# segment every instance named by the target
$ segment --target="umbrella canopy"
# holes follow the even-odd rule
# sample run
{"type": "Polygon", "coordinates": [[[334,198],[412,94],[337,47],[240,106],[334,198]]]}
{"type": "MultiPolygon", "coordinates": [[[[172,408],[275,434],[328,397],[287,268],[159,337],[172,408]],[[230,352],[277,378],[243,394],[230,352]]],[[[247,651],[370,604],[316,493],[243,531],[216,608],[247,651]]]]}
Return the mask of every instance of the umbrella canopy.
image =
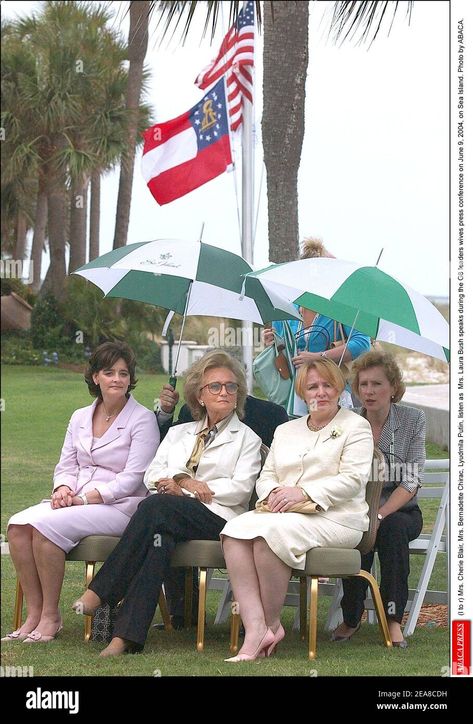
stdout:
{"type": "Polygon", "coordinates": [[[423,296],[394,277],[375,267],[332,258],[315,258],[275,265],[247,274],[246,293],[253,294],[257,288],[253,283],[257,280],[269,295],[274,294],[291,300],[295,303],[318,312],[357,329],[375,339],[418,351],[445,361],[449,361],[449,325],[433,304],[423,296]]]}
{"type": "Polygon", "coordinates": [[[262,287],[255,297],[240,295],[242,275],[252,271],[252,267],[242,257],[214,246],[198,242],[172,239],[159,239],[152,241],[135,243],[106,253],[73,272],[87,279],[100,288],[107,297],[124,298],[144,302],[186,315],[220,316],[262,324],[275,319],[293,319],[298,317],[291,302],[274,294],[270,297],[262,287]],[[275,299],[276,307],[271,300],[275,299]]]}

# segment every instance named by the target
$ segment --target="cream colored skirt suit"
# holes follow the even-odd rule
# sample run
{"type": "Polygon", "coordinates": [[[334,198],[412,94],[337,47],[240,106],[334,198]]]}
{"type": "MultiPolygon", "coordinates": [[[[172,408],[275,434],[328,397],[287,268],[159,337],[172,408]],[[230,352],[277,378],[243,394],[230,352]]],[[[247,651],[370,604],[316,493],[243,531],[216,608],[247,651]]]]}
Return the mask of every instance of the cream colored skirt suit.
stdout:
{"type": "Polygon", "coordinates": [[[363,533],[368,527],[368,508],[365,498],[365,491],[371,467],[374,447],[371,427],[368,421],[350,410],[341,408],[329,424],[316,433],[307,427],[307,416],[286,423],[278,427],[266,463],[256,484],[256,490],[260,500],[264,500],[274,488],[299,485],[322,510],[315,514],[291,513],[263,513],[251,511],[235,518],[224,526],[221,535],[247,540],[262,537],[277,556],[294,569],[304,569],[306,553],[310,548],[324,546],[354,548],[360,541],[363,533]]]}

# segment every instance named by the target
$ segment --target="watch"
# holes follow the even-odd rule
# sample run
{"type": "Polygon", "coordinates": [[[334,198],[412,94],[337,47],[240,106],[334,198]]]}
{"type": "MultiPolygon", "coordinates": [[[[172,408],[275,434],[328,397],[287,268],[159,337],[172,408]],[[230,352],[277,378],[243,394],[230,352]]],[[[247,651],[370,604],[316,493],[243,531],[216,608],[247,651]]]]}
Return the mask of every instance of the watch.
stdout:
{"type": "Polygon", "coordinates": [[[87,497],[85,493],[83,493],[78,496],[79,497],[82,499],[84,505],[88,505],[89,504],[87,498],[87,497]]]}
{"type": "Polygon", "coordinates": [[[384,516],[380,513],[378,511],[377,515],[377,519],[380,521],[382,521],[384,518],[384,516]]]}

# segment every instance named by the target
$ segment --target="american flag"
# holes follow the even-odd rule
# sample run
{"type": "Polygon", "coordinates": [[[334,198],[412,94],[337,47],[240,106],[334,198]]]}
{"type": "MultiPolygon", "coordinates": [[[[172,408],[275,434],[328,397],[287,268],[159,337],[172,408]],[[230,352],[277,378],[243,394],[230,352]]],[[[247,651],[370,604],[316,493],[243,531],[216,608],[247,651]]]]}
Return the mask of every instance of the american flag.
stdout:
{"type": "Polygon", "coordinates": [[[252,68],[254,64],[254,0],[249,0],[239,14],[236,22],[227,33],[220,47],[218,55],[212,62],[201,71],[195,82],[199,88],[205,89],[226,73],[227,95],[231,129],[235,131],[242,122],[243,96],[251,103],[253,102],[252,89],[252,68]]]}

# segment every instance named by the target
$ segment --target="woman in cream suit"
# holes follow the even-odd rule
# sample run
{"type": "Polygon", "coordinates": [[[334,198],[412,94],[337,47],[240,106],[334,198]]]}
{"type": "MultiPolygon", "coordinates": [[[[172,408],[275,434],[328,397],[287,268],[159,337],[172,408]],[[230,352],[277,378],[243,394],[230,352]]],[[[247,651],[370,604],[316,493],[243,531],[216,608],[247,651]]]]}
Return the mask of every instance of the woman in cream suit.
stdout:
{"type": "Polygon", "coordinates": [[[59,462],[55,469],[52,498],[15,514],[8,523],[8,537],[10,552],[27,602],[27,617],[20,629],[9,634],[2,641],[50,642],[62,627],[58,605],[64,573],[65,554],[75,547],[83,537],[94,534],[118,536],[122,534],[139,503],[149,493],[142,479],[159,443],[159,433],[154,414],[135,401],[129,392],[135,387],[135,356],[127,344],[107,342],[97,348],[89,361],[89,367],[85,377],[91,395],[97,398],[92,405],[78,410],[71,416],[59,462]]]}
{"type": "MultiPolygon", "coordinates": [[[[375,546],[379,558],[381,573],[380,589],[393,645],[403,649],[407,647],[401,628],[404,613],[408,599],[409,557],[409,543],[420,535],[423,525],[422,514],[417,502],[417,492],[421,484],[425,458],[426,419],[424,411],[407,406],[397,404],[403,397],[405,390],[401,369],[392,355],[381,350],[373,350],[358,359],[353,366],[354,379],[353,386],[363,406],[358,412],[370,422],[375,442],[384,456],[388,472],[383,488],[378,513],[378,528],[375,546]]],[[[366,588],[360,578],[343,580],[344,595],[341,602],[344,621],[333,633],[332,640],[339,643],[348,641],[359,630],[364,607],[366,588]]],[[[374,549],[362,557],[361,566],[363,570],[370,571],[373,563],[374,549]]]]}
{"type": "Polygon", "coordinates": [[[293,568],[304,569],[307,550],[317,546],[356,547],[368,525],[368,508],[365,498],[365,490],[371,466],[374,446],[370,425],[354,412],[339,407],[338,401],[345,384],[343,376],[334,362],[322,358],[302,364],[296,382],[296,393],[306,401],[310,414],[282,425],[276,430],[273,444],[256,487],[259,497],[257,509],[230,521],[221,532],[225,557],[235,599],[238,603],[245,630],[245,640],[238,655],[226,661],[235,662],[253,660],[260,656],[270,655],[285,633],[279,619],[293,568]],[[291,512],[293,505],[305,503],[310,504],[314,513],[291,512]],[[257,510],[265,501],[264,512],[257,510]]]}
{"type": "Polygon", "coordinates": [[[171,557],[177,542],[194,539],[218,540],[220,532],[227,521],[246,511],[260,467],[260,438],[241,421],[247,392],[244,372],[238,363],[226,353],[216,350],[209,353],[191,367],[185,376],[184,396],[196,421],[171,428],[146,473],[145,482],[154,493],[140,505],[119,543],[100,570],[83,596],[73,606],[79,613],[92,614],[102,601],[114,605],[123,599],[114,628],[114,638],[100,656],[112,656],[142,649],[156,608],[162,584],[169,571],[171,557]]]}

